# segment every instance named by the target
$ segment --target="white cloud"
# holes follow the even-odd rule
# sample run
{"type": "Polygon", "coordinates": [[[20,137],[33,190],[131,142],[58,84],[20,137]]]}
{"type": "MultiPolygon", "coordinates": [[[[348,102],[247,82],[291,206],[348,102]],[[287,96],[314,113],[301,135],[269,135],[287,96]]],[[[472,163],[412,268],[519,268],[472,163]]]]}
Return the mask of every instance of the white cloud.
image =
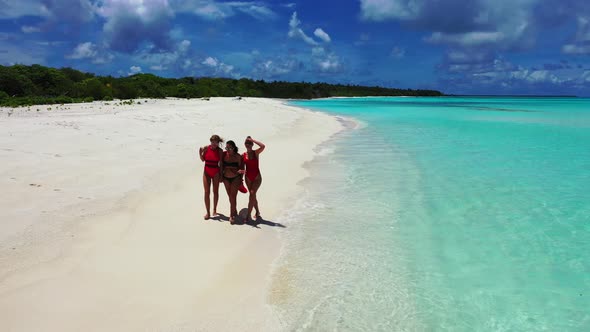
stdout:
{"type": "Polygon", "coordinates": [[[182,69],[186,69],[187,67],[185,63],[186,58],[190,56],[190,50],[191,42],[188,40],[183,40],[176,44],[173,51],[159,51],[152,47],[145,48],[134,57],[134,60],[139,63],[143,64],[150,68],[154,67],[154,70],[166,70],[171,68],[182,69]]]}
{"type": "Polygon", "coordinates": [[[302,63],[295,59],[291,58],[278,57],[271,59],[265,59],[256,63],[253,69],[252,73],[253,77],[257,78],[268,79],[275,79],[283,76],[297,70],[301,70],[303,67],[302,63]]]}
{"type": "Polygon", "coordinates": [[[327,58],[323,59],[318,62],[319,67],[322,72],[330,72],[339,71],[341,67],[341,63],[337,57],[332,55],[333,56],[328,56],[327,58]]]}
{"type": "Polygon", "coordinates": [[[318,28],[314,31],[314,35],[320,39],[327,43],[329,43],[331,40],[330,36],[324,31],[320,28],[318,28]]]}
{"type": "Polygon", "coordinates": [[[174,12],[167,0],[104,0],[101,5],[97,10],[98,14],[106,20],[103,29],[111,48],[120,52],[131,53],[139,48],[145,42],[153,44],[158,50],[169,50],[172,46],[170,34],[174,12]]]}
{"type": "Polygon", "coordinates": [[[463,46],[475,46],[485,44],[490,44],[497,43],[505,39],[505,35],[501,32],[493,32],[475,31],[473,32],[451,34],[436,32],[432,33],[431,36],[427,37],[425,40],[429,42],[436,43],[455,44],[463,46]]]}
{"type": "Polygon", "coordinates": [[[316,57],[323,56],[325,55],[326,51],[324,48],[325,47],[318,46],[320,47],[313,47],[312,50],[312,56],[316,57]]]}
{"type": "Polygon", "coordinates": [[[317,42],[310,37],[306,35],[300,27],[299,28],[300,24],[301,23],[297,17],[297,12],[293,12],[292,16],[289,22],[289,29],[288,36],[292,38],[300,38],[305,42],[311,45],[318,45],[318,42],[317,42]]]}
{"type": "Polygon", "coordinates": [[[102,64],[111,62],[114,58],[114,55],[110,53],[105,53],[97,56],[92,60],[92,63],[97,64],[102,64]]]}
{"type": "Polygon", "coordinates": [[[215,58],[211,57],[207,57],[202,63],[204,65],[206,65],[212,67],[216,67],[219,63],[219,61],[215,58]]]}
{"type": "Polygon", "coordinates": [[[73,51],[73,53],[67,56],[66,57],[66,58],[77,59],[94,58],[97,54],[97,49],[96,45],[90,42],[86,42],[78,45],[76,47],[73,51]]]}
{"type": "Polygon", "coordinates": [[[240,1],[222,2],[211,0],[198,0],[194,1],[182,0],[172,1],[172,6],[178,11],[192,13],[205,19],[210,20],[214,20],[225,19],[236,15],[240,13],[247,15],[259,20],[275,19],[278,15],[273,11],[264,3],[255,1],[240,1]]]}
{"type": "Polygon", "coordinates": [[[578,15],[577,19],[577,23],[578,29],[576,35],[576,41],[581,42],[590,42],[590,17],[584,16],[582,15],[578,15]]]}
{"type": "Polygon", "coordinates": [[[577,55],[590,54],[590,45],[581,45],[571,44],[567,44],[562,47],[562,52],[566,54],[577,55]]]}
{"type": "MultiPolygon", "coordinates": [[[[301,23],[297,16],[297,12],[294,11],[289,22],[289,29],[288,36],[292,38],[297,38],[302,40],[306,43],[311,46],[311,66],[320,73],[331,73],[342,72],[343,66],[338,56],[330,51],[328,44],[324,44],[320,45],[320,43],[307,35],[305,33],[300,27],[301,23]]],[[[331,40],[330,36],[323,30],[318,28],[314,31],[314,35],[322,41],[329,44],[331,40]]]]}
{"type": "Polygon", "coordinates": [[[361,7],[362,17],[367,20],[382,21],[388,19],[400,19],[405,20],[417,17],[423,5],[424,5],[422,1],[392,0],[361,0],[361,7]]]}
{"type": "Polygon", "coordinates": [[[50,15],[50,13],[45,6],[38,0],[22,0],[18,1],[4,0],[0,0],[0,19],[11,19],[18,18],[24,16],[35,16],[46,17],[50,15]]]}
{"type": "Polygon", "coordinates": [[[22,26],[21,29],[22,32],[25,33],[36,33],[41,31],[42,30],[38,27],[30,26],[22,26]]]}
{"type": "Polygon", "coordinates": [[[312,51],[312,58],[318,71],[321,73],[335,73],[343,71],[343,66],[341,61],[339,57],[335,54],[331,52],[327,52],[326,50],[319,50],[322,48],[313,48],[312,51]]]}
{"type": "Polygon", "coordinates": [[[72,54],[66,55],[66,58],[79,60],[84,59],[92,59],[92,63],[97,64],[102,64],[110,62],[114,59],[114,55],[105,51],[104,49],[100,49],[97,45],[91,42],[86,42],[78,45],[74,48],[72,54]]]}
{"type": "Polygon", "coordinates": [[[217,75],[221,74],[225,76],[229,76],[236,77],[240,75],[233,72],[235,66],[224,63],[216,58],[209,56],[200,63],[208,68],[210,74],[217,75]]]}
{"type": "Polygon", "coordinates": [[[130,73],[129,71],[128,75],[132,75],[137,74],[141,72],[142,72],[142,68],[139,66],[131,66],[130,69],[130,73]]]}
{"type": "Polygon", "coordinates": [[[192,43],[188,40],[182,40],[179,46],[179,52],[186,52],[189,48],[191,44],[192,43]]]}
{"type": "Polygon", "coordinates": [[[566,54],[575,55],[579,55],[590,54],[590,12],[588,17],[583,15],[578,15],[577,20],[577,29],[575,37],[572,43],[567,44],[562,47],[562,52],[566,54]]]}
{"type": "Polygon", "coordinates": [[[62,23],[66,23],[72,27],[78,27],[79,24],[86,23],[92,20],[95,16],[96,8],[89,0],[41,0],[45,9],[49,12],[52,20],[62,23]]]}
{"type": "Polygon", "coordinates": [[[447,44],[457,47],[492,46],[496,49],[504,49],[515,48],[522,49],[531,47],[534,43],[534,34],[538,25],[543,24],[535,20],[535,8],[542,1],[538,0],[479,0],[468,3],[458,0],[437,1],[423,0],[361,0],[361,16],[367,21],[384,21],[388,20],[406,23],[411,27],[431,32],[431,36],[425,39],[429,42],[447,44]]]}

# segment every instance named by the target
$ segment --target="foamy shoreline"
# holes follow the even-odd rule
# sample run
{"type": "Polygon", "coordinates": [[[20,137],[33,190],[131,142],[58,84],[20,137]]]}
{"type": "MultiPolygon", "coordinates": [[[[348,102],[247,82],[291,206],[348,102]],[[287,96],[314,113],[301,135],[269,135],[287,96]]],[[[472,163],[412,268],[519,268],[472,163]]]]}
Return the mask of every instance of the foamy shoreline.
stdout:
{"type": "MultiPolygon", "coordinates": [[[[142,104],[115,106],[114,102],[49,106],[15,109],[9,117],[6,107],[0,111],[0,125],[7,129],[0,133],[0,183],[8,195],[0,205],[0,327],[4,330],[212,330],[272,330],[277,327],[276,319],[266,304],[270,267],[281,246],[277,232],[280,215],[301,192],[298,182],[308,175],[302,165],[313,158],[315,147],[343,128],[342,124],[334,117],[285,105],[282,100],[213,98],[209,102],[200,100],[139,100],[142,104]],[[261,159],[263,183],[259,196],[264,222],[256,228],[249,226],[232,226],[227,222],[203,221],[202,184],[202,164],[196,157],[196,148],[206,143],[212,132],[235,141],[241,149],[244,136],[251,135],[268,145],[261,159]]],[[[227,195],[221,185],[219,211],[227,215],[227,195]]],[[[239,209],[246,207],[247,195],[239,195],[239,209]]]]}

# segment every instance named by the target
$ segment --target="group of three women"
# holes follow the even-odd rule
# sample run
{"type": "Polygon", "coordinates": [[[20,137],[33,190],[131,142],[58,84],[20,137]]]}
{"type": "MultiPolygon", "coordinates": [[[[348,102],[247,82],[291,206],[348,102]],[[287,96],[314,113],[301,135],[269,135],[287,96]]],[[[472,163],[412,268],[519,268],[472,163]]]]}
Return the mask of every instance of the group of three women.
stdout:
{"type": "Polygon", "coordinates": [[[200,158],[205,164],[203,176],[203,182],[205,194],[204,199],[207,212],[204,217],[207,221],[211,216],[210,211],[210,198],[211,186],[213,190],[213,216],[217,216],[218,190],[220,181],[223,182],[230,200],[230,223],[234,224],[238,215],[237,208],[237,195],[238,191],[244,192],[249,191],[249,198],[247,220],[251,219],[251,213],[253,209],[256,211],[255,218],[258,219],[260,215],[256,194],[262,182],[262,178],[260,173],[258,156],[266,149],[264,144],[248,136],[244,142],[246,151],[243,155],[239,155],[237,145],[231,140],[226,142],[224,151],[220,146],[223,141],[217,134],[210,137],[210,145],[200,148],[199,152],[200,158]],[[245,175],[245,181],[248,189],[243,187],[242,180],[242,175],[245,175]],[[259,147],[254,149],[254,143],[259,147]]]}

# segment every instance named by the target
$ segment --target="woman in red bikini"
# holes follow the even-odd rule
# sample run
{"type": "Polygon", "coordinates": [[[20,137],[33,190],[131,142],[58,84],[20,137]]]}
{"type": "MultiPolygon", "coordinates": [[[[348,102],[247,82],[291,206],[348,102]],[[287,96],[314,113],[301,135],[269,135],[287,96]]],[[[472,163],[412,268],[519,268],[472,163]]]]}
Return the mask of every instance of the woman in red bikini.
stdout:
{"type": "Polygon", "coordinates": [[[245,171],[240,171],[245,174],[246,179],[245,181],[250,194],[249,196],[248,211],[247,218],[251,220],[251,214],[253,207],[256,211],[256,219],[260,218],[260,213],[256,194],[262,182],[261,174],[259,168],[259,155],[266,149],[264,144],[248,136],[245,141],[245,146],[247,150],[243,155],[243,159],[245,166],[245,171]],[[259,145],[256,150],[252,149],[254,144],[259,145]]]}
{"type": "Polygon", "coordinates": [[[222,163],[223,165],[223,174],[222,172],[224,186],[229,197],[230,205],[230,216],[229,220],[231,224],[235,224],[235,219],[238,215],[237,210],[237,194],[239,189],[242,184],[242,175],[240,171],[244,169],[244,166],[242,156],[238,154],[238,149],[233,141],[229,140],[226,144],[226,151],[223,155],[222,163]]]}
{"type": "Polygon", "coordinates": [[[213,184],[213,201],[214,199],[213,215],[217,216],[217,208],[219,193],[220,171],[223,172],[223,165],[221,162],[223,155],[223,150],[218,146],[224,141],[217,135],[212,135],[210,139],[210,145],[200,148],[199,153],[201,159],[205,164],[203,176],[204,194],[204,199],[207,213],[205,214],[204,219],[206,220],[210,218],[210,192],[211,184],[213,184]]]}

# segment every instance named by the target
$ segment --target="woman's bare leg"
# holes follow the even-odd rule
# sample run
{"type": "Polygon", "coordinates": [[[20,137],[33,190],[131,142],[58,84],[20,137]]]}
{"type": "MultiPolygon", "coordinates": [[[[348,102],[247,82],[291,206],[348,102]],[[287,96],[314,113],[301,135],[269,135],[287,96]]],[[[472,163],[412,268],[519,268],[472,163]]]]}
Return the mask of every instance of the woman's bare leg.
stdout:
{"type": "MultiPolygon", "coordinates": [[[[255,216],[257,220],[260,216],[260,209],[259,211],[257,196],[255,196],[254,203],[254,208],[256,212],[255,216]]],[[[257,186],[255,192],[260,188],[262,181],[262,179],[260,175],[259,175],[256,181],[255,179],[255,182],[257,182],[257,186]]]]}
{"type": "Polygon", "coordinates": [[[221,178],[221,177],[220,173],[218,173],[212,178],[213,186],[213,199],[214,203],[213,210],[213,215],[216,216],[218,215],[217,211],[217,207],[219,198],[219,186],[221,178]]]}
{"type": "Polygon", "coordinates": [[[204,173],[203,176],[204,195],[204,199],[206,210],[206,214],[204,217],[205,221],[206,220],[210,218],[210,192],[211,178],[209,177],[204,173]]]}
{"type": "Polygon", "coordinates": [[[249,191],[249,195],[248,212],[247,216],[250,220],[252,210],[255,206],[258,215],[259,213],[258,204],[256,195],[262,181],[261,175],[257,175],[259,176],[253,181],[250,181],[247,177],[246,180],[246,184],[248,187],[249,191]]]}
{"type": "Polygon", "coordinates": [[[238,214],[237,211],[237,196],[239,187],[241,183],[241,181],[235,180],[232,181],[230,188],[230,201],[231,215],[234,221],[238,214]]]}
{"type": "Polygon", "coordinates": [[[229,180],[223,179],[223,183],[230,203],[230,213],[229,211],[230,223],[234,224],[232,223],[234,222],[233,215],[233,211],[232,193],[231,184],[229,180]]]}

